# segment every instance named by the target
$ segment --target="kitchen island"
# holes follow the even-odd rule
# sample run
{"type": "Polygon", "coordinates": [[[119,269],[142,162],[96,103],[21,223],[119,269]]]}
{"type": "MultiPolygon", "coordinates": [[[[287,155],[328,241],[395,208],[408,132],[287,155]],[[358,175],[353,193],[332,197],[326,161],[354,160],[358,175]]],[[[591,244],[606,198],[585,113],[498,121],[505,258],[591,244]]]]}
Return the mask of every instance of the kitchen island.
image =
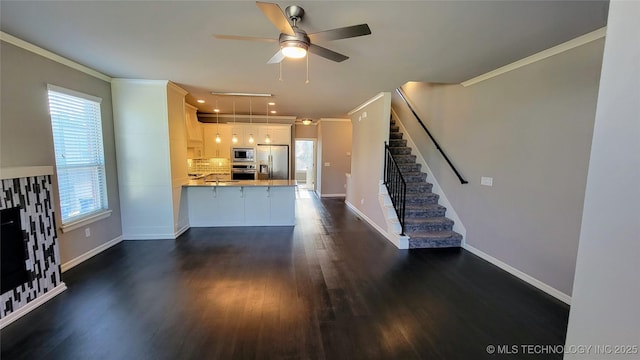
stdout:
{"type": "Polygon", "coordinates": [[[187,192],[189,221],[191,227],[244,226],[295,226],[295,190],[296,182],[292,180],[254,180],[222,181],[198,179],[199,180],[191,180],[183,186],[187,192]]]}

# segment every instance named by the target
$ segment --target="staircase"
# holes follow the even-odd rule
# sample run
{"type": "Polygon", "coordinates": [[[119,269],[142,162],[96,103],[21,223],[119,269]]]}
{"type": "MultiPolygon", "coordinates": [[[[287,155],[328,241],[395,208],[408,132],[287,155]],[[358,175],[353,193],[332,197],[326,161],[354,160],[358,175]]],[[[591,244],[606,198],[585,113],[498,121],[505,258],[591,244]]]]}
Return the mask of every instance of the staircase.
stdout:
{"type": "Polygon", "coordinates": [[[393,157],[400,167],[400,171],[406,182],[407,186],[405,213],[405,233],[409,238],[409,248],[429,248],[460,247],[462,239],[460,234],[452,230],[454,222],[445,217],[446,208],[438,204],[439,195],[432,193],[432,184],[426,181],[427,174],[421,171],[421,164],[416,163],[416,156],[411,154],[411,148],[407,146],[407,140],[403,139],[403,134],[392,117],[390,129],[389,149],[393,157]]]}

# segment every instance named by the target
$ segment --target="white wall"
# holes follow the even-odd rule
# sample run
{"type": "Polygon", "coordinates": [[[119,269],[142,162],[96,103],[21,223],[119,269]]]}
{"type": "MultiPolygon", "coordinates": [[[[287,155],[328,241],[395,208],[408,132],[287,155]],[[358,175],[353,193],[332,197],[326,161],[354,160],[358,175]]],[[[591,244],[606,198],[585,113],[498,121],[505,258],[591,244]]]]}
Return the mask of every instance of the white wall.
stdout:
{"type": "Polygon", "coordinates": [[[122,229],[124,239],[172,239],[174,232],[174,221],[169,136],[167,81],[114,79],[112,83],[112,87],[118,170],[122,217],[122,229]]]}
{"type": "Polygon", "coordinates": [[[631,354],[622,355],[593,350],[586,354],[566,354],[565,359],[638,359],[640,355],[640,219],[640,25],[640,2],[611,1],[610,6],[607,33],[586,191],[572,303],[568,326],[567,345],[610,345],[609,350],[614,351],[616,345],[627,345],[636,347],[631,354]]]}
{"type": "Polygon", "coordinates": [[[377,225],[381,229],[387,229],[386,221],[378,200],[380,182],[383,178],[384,156],[384,144],[389,138],[391,99],[391,93],[382,93],[370,101],[357,108],[350,113],[352,125],[352,144],[351,177],[347,191],[347,203],[354,207],[377,225]]]}

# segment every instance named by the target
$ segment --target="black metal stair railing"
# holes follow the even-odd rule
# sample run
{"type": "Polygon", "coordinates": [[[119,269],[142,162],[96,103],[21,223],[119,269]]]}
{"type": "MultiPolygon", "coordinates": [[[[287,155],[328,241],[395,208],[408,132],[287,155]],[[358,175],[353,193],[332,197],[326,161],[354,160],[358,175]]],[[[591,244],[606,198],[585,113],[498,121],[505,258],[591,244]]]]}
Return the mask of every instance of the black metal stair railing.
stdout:
{"type": "Polygon", "coordinates": [[[432,141],[436,148],[441,154],[452,170],[458,178],[461,184],[468,184],[468,181],[464,179],[460,173],[456,168],[435,139],[424,123],[413,108],[406,97],[401,89],[397,87],[396,91],[397,93],[407,106],[419,123],[429,137],[432,141]]]}
{"type": "Polygon", "coordinates": [[[400,168],[390,151],[389,145],[385,141],[384,182],[401,225],[401,235],[404,235],[405,223],[406,187],[407,187],[406,182],[400,170],[400,168]]]}

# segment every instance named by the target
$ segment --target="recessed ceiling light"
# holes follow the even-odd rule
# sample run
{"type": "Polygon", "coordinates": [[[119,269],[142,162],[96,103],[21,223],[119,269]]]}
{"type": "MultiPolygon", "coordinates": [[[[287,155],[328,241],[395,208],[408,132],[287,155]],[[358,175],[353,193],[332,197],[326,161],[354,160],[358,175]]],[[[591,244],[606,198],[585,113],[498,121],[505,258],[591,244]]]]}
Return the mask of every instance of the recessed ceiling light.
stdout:
{"type": "Polygon", "coordinates": [[[196,101],[199,103],[205,103],[205,100],[199,99],[196,101]]]}
{"type": "Polygon", "coordinates": [[[220,109],[214,109],[213,111],[217,113],[221,112],[220,111],[220,109]]]}
{"type": "Polygon", "coordinates": [[[275,105],[275,102],[269,102],[268,105],[273,106],[275,105]]]}
{"type": "Polygon", "coordinates": [[[278,112],[274,110],[271,110],[270,112],[271,114],[275,114],[278,112]]]}

